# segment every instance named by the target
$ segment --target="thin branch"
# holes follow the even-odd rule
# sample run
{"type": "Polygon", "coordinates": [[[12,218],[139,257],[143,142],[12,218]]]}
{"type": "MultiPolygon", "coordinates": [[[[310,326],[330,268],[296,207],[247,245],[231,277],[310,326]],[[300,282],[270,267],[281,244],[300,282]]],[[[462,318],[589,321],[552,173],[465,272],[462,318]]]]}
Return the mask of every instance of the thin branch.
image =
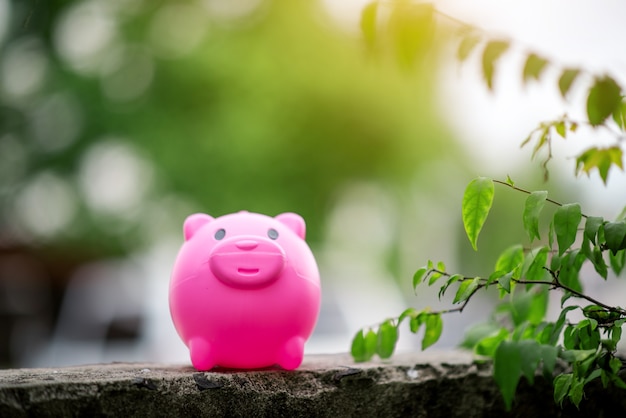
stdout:
{"type": "Polygon", "coordinates": [[[544,269],[550,273],[553,278],[553,281],[537,281],[514,279],[513,277],[511,280],[517,283],[522,284],[540,284],[550,286],[553,288],[558,288],[566,291],[571,293],[575,297],[579,298],[584,299],[596,305],[600,306],[608,311],[615,312],[623,316],[626,316],[626,310],[619,307],[613,307],[601,302],[574,289],[564,284],[558,279],[558,275],[550,269],[544,267],[544,269]]]}
{"type": "MultiPolygon", "coordinates": [[[[558,275],[550,269],[544,267],[551,275],[554,281],[535,281],[511,278],[511,280],[519,284],[536,284],[549,286],[554,289],[557,288],[569,292],[575,297],[584,299],[609,311],[618,313],[622,316],[626,316],[626,310],[619,307],[612,307],[592,297],[586,295],[564,284],[558,279],[558,275]]],[[[460,306],[453,308],[427,312],[424,314],[435,315],[457,312],[461,313],[465,308],[473,296],[481,289],[487,286],[487,280],[483,278],[483,282],[478,284],[478,285],[460,306]]],[[[426,275],[425,277],[432,273],[438,273],[446,277],[451,277],[451,274],[437,269],[431,269],[426,275]]],[[[473,280],[474,277],[463,276],[459,281],[473,280]]],[[[523,188],[521,191],[526,192],[523,188]]]]}
{"type": "MultiPolygon", "coordinates": [[[[500,184],[529,195],[533,193],[529,191],[510,184],[504,181],[498,180],[493,180],[494,183],[496,183],[500,184]]],[[[562,208],[563,204],[549,198],[546,198],[546,202],[547,201],[562,208]]],[[[584,218],[588,218],[589,217],[585,214],[581,214],[584,218]]]]}
{"type": "MultiPolygon", "coordinates": [[[[594,298],[586,295],[562,283],[558,278],[558,274],[548,268],[542,267],[552,275],[553,281],[543,281],[539,280],[535,281],[511,278],[512,281],[518,284],[522,284],[543,285],[551,287],[553,289],[560,289],[565,291],[571,293],[573,297],[584,299],[603,308],[608,311],[616,313],[623,317],[626,317],[626,310],[619,307],[613,307],[601,302],[594,298]]],[[[482,279],[482,282],[478,284],[476,288],[470,293],[460,306],[453,308],[431,311],[423,311],[422,314],[427,315],[439,315],[457,312],[462,313],[465,308],[476,293],[483,288],[486,288],[489,284],[487,279],[482,279]]],[[[436,269],[430,269],[425,275],[423,281],[432,273],[438,273],[446,277],[452,277],[451,273],[436,269]]],[[[474,280],[476,277],[463,276],[459,281],[474,280]]],[[[367,328],[372,329],[379,326],[383,322],[373,325],[362,328],[367,328]]],[[[396,327],[401,316],[389,319],[396,321],[396,327]]],[[[524,189],[519,190],[527,193],[524,189]]],[[[510,187],[514,187],[504,183],[510,187]]]]}
{"type": "Polygon", "coordinates": [[[439,315],[448,313],[457,312],[461,313],[469,302],[472,297],[477,291],[486,286],[485,284],[479,284],[474,291],[471,292],[467,298],[463,303],[461,306],[455,308],[451,308],[443,310],[427,312],[427,314],[437,314],[439,315]]]}

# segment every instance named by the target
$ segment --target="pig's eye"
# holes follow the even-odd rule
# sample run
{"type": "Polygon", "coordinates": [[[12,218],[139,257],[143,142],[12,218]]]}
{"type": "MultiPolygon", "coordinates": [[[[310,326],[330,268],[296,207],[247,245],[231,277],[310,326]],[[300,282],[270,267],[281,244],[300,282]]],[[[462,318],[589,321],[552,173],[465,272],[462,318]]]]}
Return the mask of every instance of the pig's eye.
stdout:
{"type": "Polygon", "coordinates": [[[216,231],[214,236],[216,240],[222,240],[225,236],[226,232],[224,229],[220,229],[216,231]]]}
{"type": "Polygon", "coordinates": [[[267,234],[270,239],[275,240],[277,239],[279,235],[277,231],[273,228],[268,230],[267,234]]]}

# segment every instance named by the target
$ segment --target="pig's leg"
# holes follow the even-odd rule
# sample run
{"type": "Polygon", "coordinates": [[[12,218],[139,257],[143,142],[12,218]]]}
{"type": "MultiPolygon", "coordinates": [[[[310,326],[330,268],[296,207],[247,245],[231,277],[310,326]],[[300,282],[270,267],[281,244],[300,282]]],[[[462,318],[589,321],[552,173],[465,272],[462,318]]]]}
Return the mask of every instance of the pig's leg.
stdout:
{"type": "Polygon", "coordinates": [[[215,366],[215,361],[211,353],[210,345],[204,338],[197,337],[190,340],[189,348],[190,352],[191,361],[194,367],[199,371],[205,371],[209,370],[215,366]]]}
{"type": "Polygon", "coordinates": [[[287,340],[279,354],[278,363],[279,366],[286,370],[293,370],[297,368],[301,364],[303,359],[304,345],[305,340],[301,337],[297,336],[287,340]]]}

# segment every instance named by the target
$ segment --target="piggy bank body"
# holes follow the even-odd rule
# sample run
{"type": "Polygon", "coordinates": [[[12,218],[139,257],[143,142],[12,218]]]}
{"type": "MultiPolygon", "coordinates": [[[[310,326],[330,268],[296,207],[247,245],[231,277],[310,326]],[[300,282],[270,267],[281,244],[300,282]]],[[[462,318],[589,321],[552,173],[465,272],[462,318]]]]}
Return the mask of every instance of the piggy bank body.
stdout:
{"type": "Polygon", "coordinates": [[[277,364],[287,370],[296,369],[302,362],[305,341],[311,334],[317,320],[320,304],[319,272],[313,255],[305,241],[305,222],[300,216],[292,213],[281,214],[274,218],[255,213],[241,212],[216,218],[203,214],[189,215],[184,224],[185,241],[176,259],[170,284],[169,295],[170,310],[176,330],[189,349],[193,367],[202,371],[217,366],[232,368],[262,368],[277,364]]]}

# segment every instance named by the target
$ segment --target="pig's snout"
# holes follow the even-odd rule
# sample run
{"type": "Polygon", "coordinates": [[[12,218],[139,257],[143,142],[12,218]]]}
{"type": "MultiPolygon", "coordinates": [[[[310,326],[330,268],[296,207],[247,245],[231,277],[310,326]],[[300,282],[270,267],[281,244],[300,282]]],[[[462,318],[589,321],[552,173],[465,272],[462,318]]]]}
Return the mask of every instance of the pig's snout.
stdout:
{"type": "Polygon", "coordinates": [[[211,252],[209,259],[210,269],[217,278],[225,284],[233,287],[244,288],[257,288],[266,286],[278,279],[285,265],[285,253],[276,243],[260,237],[234,237],[229,240],[225,240],[216,245],[211,252]]]}

